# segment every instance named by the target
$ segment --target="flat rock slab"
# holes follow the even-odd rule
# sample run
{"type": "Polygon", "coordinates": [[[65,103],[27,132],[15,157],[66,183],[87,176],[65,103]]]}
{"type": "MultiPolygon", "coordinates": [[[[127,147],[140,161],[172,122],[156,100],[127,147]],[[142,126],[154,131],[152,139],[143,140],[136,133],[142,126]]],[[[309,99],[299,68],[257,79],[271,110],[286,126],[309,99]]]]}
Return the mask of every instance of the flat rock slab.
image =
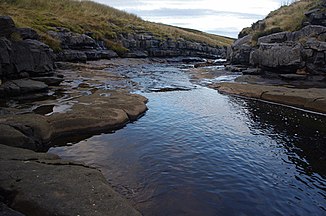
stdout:
{"type": "Polygon", "coordinates": [[[302,89],[292,88],[277,86],[273,86],[252,84],[230,83],[220,83],[209,86],[223,93],[238,95],[247,97],[260,99],[296,107],[323,113],[326,113],[326,88],[316,88],[302,89]]]}
{"type": "Polygon", "coordinates": [[[0,95],[5,96],[15,96],[23,94],[46,91],[48,90],[48,85],[42,82],[29,79],[20,79],[18,80],[14,80],[8,81],[0,85],[0,95]]]}
{"type": "Polygon", "coordinates": [[[0,190],[5,191],[5,195],[6,204],[11,208],[24,214],[37,216],[56,215],[65,216],[78,215],[85,216],[124,215],[141,215],[131,205],[111,188],[99,170],[88,167],[83,164],[60,160],[57,155],[42,153],[36,153],[29,150],[0,145],[0,190]]]}
{"type": "Polygon", "coordinates": [[[3,144],[16,147],[20,147],[37,151],[44,150],[51,146],[51,142],[53,139],[76,134],[94,134],[107,131],[107,132],[121,128],[129,122],[135,120],[147,110],[146,104],[147,100],[144,96],[108,90],[98,90],[90,95],[77,97],[72,101],[73,105],[68,109],[62,112],[55,113],[49,116],[44,116],[36,114],[8,115],[4,115],[0,117],[0,128],[3,133],[0,133],[0,142],[3,144]]]}

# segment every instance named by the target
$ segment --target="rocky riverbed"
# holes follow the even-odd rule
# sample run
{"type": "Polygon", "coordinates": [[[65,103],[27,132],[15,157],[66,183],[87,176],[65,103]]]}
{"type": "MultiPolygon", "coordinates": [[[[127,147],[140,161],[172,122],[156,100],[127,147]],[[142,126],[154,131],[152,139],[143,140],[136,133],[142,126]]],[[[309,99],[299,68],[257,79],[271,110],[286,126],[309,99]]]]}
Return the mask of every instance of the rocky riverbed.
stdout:
{"type": "MultiPolygon", "coordinates": [[[[10,207],[23,213],[30,214],[62,212],[69,215],[77,213],[89,215],[101,215],[105,212],[112,211],[114,215],[139,214],[127,202],[112,190],[99,171],[78,163],[61,160],[55,155],[34,152],[29,150],[45,151],[53,145],[64,145],[70,142],[74,143],[96,134],[113,131],[122,127],[129,122],[137,120],[146,110],[147,98],[130,92],[147,92],[185,90],[195,89],[198,84],[216,88],[223,92],[272,101],[282,104],[287,104],[324,113],[325,88],[310,88],[312,83],[306,82],[304,89],[293,88],[295,83],[277,79],[264,79],[257,76],[244,76],[239,73],[225,70],[224,66],[219,65],[194,68],[192,63],[185,59],[117,59],[96,61],[84,63],[58,63],[56,72],[60,77],[64,76],[64,80],[58,85],[49,85],[41,91],[29,92],[28,96],[21,95],[8,98],[2,100],[0,123],[1,131],[0,139],[1,147],[1,167],[3,175],[0,182],[2,201],[10,207]],[[168,73],[168,78],[165,72],[155,68],[162,68],[169,71],[171,66],[180,68],[184,73],[168,73]],[[181,76],[191,76],[193,85],[183,83],[181,76]],[[70,203],[77,206],[70,210],[59,203],[70,203]],[[58,204],[51,206],[43,205],[47,200],[58,204]],[[31,190],[31,184],[43,186],[36,190],[31,190]],[[83,187],[99,192],[91,195],[90,191],[82,190],[83,187]],[[99,203],[92,203],[98,195],[102,198],[99,203]],[[71,196],[76,193],[80,194],[73,199],[75,204],[71,203],[71,196]],[[103,207],[104,203],[112,203],[111,207],[103,207]],[[29,170],[35,170],[35,175],[31,176],[29,170]],[[86,208],[77,208],[80,203],[86,208]],[[26,148],[31,150],[18,149],[14,147],[26,148]],[[71,183],[70,179],[77,179],[71,183]]],[[[6,207],[3,211],[9,211],[6,207]]]]}
{"type": "Polygon", "coordinates": [[[245,66],[226,66],[228,67],[211,65],[207,67],[189,69],[190,74],[194,82],[217,90],[222,93],[235,95],[267,101],[274,102],[279,104],[288,105],[299,108],[318,112],[322,113],[326,113],[326,84],[324,75],[317,75],[303,78],[295,76],[263,75],[258,74],[248,75],[246,71],[255,71],[260,69],[249,69],[245,66]]]}
{"type": "MultiPolygon", "coordinates": [[[[131,94],[120,88],[111,89],[113,83],[125,79],[102,69],[110,67],[111,62],[96,62],[88,64],[72,64],[66,63],[58,64],[59,68],[56,72],[65,76],[65,80],[59,85],[52,86],[41,83],[47,88],[39,88],[34,91],[27,91],[28,95],[20,94],[1,100],[0,133],[1,152],[0,165],[2,174],[0,179],[1,197],[1,202],[27,215],[107,215],[135,215],[139,214],[130,204],[119,195],[113,191],[99,170],[72,162],[60,160],[58,156],[41,153],[36,153],[32,151],[45,151],[50,147],[56,144],[62,144],[61,140],[81,139],[96,134],[104,132],[110,132],[123,127],[127,123],[135,120],[143,114],[147,109],[146,105],[147,99],[139,95],[131,94]]],[[[16,84],[27,83],[34,83],[30,79],[10,81],[16,84]]],[[[2,205],[1,211],[6,214],[12,211],[2,205]]],[[[31,89],[30,84],[26,88],[31,89]]]]}

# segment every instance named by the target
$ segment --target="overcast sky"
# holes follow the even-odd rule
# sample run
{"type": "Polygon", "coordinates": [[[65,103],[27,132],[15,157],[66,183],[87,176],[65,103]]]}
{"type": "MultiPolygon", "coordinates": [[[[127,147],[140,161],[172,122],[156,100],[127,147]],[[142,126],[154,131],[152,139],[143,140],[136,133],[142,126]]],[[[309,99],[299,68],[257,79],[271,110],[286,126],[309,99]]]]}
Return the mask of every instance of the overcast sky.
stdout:
{"type": "Polygon", "coordinates": [[[236,38],[240,30],[245,27],[249,26],[254,22],[265,17],[269,12],[278,8],[284,0],[94,0],[96,1],[137,15],[146,20],[168,24],[183,27],[196,29],[207,32],[236,38]]]}

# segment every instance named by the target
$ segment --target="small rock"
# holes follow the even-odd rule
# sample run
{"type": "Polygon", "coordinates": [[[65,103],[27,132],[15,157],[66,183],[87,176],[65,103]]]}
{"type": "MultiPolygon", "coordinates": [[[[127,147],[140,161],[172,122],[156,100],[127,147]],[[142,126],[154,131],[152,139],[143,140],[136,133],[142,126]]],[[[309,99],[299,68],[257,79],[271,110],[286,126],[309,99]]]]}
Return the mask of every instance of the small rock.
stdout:
{"type": "Polygon", "coordinates": [[[306,75],[292,74],[282,74],[278,75],[283,79],[288,80],[303,80],[307,79],[307,76],[306,75]]]}
{"type": "Polygon", "coordinates": [[[42,82],[49,86],[56,86],[61,85],[59,84],[65,80],[61,77],[56,76],[54,77],[36,77],[30,78],[33,80],[42,82]]]}
{"type": "Polygon", "coordinates": [[[14,83],[15,85],[19,87],[21,93],[26,94],[24,93],[39,92],[44,91],[48,89],[48,85],[42,82],[28,79],[19,79],[21,80],[16,80],[8,81],[14,83]]]}
{"type": "Polygon", "coordinates": [[[242,71],[242,74],[245,75],[260,75],[262,71],[260,68],[249,68],[247,69],[242,71]]]}

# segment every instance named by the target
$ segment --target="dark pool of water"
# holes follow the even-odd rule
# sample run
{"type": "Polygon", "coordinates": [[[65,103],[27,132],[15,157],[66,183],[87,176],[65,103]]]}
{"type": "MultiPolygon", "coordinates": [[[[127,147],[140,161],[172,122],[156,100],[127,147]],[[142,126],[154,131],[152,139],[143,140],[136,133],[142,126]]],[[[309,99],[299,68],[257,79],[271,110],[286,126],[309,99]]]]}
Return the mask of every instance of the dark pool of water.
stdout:
{"type": "Polygon", "coordinates": [[[98,135],[68,146],[52,148],[50,152],[56,153],[66,159],[81,161],[100,168],[110,183],[117,191],[125,196],[145,215],[304,215],[326,215],[326,117],[312,114],[290,108],[249,100],[221,95],[217,91],[202,87],[198,87],[188,91],[142,93],[149,99],[147,114],[139,120],[114,133],[98,135]]]}

